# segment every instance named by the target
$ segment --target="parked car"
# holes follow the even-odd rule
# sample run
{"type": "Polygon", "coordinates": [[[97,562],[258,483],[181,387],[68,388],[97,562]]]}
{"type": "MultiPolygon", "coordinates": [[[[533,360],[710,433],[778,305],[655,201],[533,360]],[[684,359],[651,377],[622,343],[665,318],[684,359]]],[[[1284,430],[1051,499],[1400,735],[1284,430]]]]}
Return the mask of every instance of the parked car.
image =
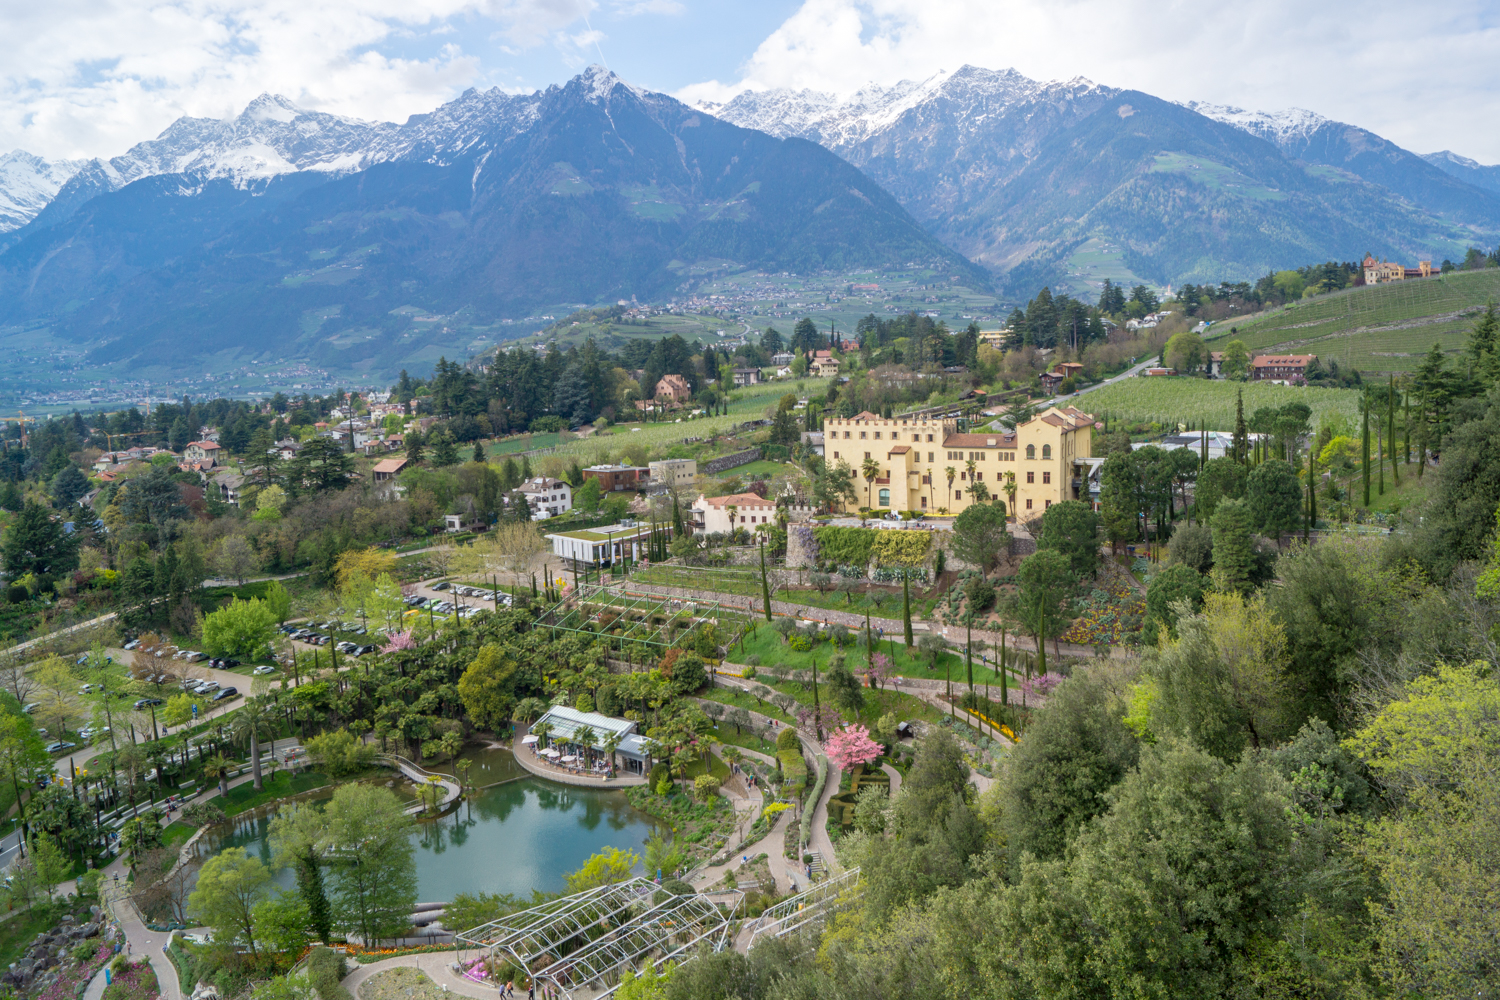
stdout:
{"type": "Polygon", "coordinates": [[[137,649],[139,647],[140,643],[138,639],[132,639],[123,644],[122,648],[128,651],[137,649]]]}
{"type": "Polygon", "coordinates": [[[163,704],[162,700],[157,698],[143,698],[138,700],[134,703],[133,708],[138,711],[149,707],[163,704]]]}
{"type": "Polygon", "coordinates": [[[438,591],[448,590],[450,588],[451,584],[445,581],[441,581],[432,585],[431,589],[438,591]]]}
{"type": "Polygon", "coordinates": [[[77,744],[66,741],[58,741],[47,745],[46,750],[50,753],[59,753],[70,750],[75,749],[77,744]]]}
{"type": "Polygon", "coordinates": [[[94,692],[96,688],[95,684],[89,683],[81,685],[79,692],[81,694],[89,694],[94,692]]]}
{"type": "Polygon", "coordinates": [[[219,682],[212,680],[206,680],[199,683],[195,689],[198,694],[205,694],[220,689],[219,682]]]}
{"type": "Polygon", "coordinates": [[[263,675],[275,673],[277,672],[277,668],[269,665],[261,665],[254,668],[253,673],[256,675],[263,675]]]}
{"type": "Polygon", "coordinates": [[[214,694],[210,701],[217,702],[229,699],[237,696],[239,691],[234,687],[229,687],[221,690],[214,694]]]}
{"type": "Polygon", "coordinates": [[[367,644],[359,647],[357,655],[364,656],[376,652],[378,648],[375,644],[367,644]]]}
{"type": "Polygon", "coordinates": [[[28,703],[23,706],[22,711],[27,714],[33,713],[35,709],[39,707],[39,703],[28,703]]]}

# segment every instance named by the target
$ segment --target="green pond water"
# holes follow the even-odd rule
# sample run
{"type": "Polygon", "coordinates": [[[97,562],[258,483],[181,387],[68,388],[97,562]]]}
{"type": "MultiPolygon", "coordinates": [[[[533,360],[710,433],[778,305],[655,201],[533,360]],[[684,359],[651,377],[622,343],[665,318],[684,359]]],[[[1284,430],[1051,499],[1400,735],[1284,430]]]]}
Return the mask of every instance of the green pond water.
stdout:
{"type": "MultiPolygon", "coordinates": [[[[415,824],[413,834],[420,901],[448,901],[461,892],[503,892],[528,897],[532,889],[557,892],[565,887],[564,876],[606,846],[639,851],[654,828],[652,819],[631,806],[624,792],[562,785],[532,777],[519,767],[508,750],[492,749],[463,754],[474,761],[469,778],[474,784],[507,783],[479,791],[447,816],[415,824]]],[[[241,846],[270,865],[273,857],[267,837],[274,812],[267,810],[228,821],[204,837],[205,854],[214,854],[227,847],[241,846]]],[[[278,871],[277,882],[288,889],[295,885],[291,869],[278,871]]],[[[307,797],[316,805],[332,797],[330,792],[307,797]]]]}

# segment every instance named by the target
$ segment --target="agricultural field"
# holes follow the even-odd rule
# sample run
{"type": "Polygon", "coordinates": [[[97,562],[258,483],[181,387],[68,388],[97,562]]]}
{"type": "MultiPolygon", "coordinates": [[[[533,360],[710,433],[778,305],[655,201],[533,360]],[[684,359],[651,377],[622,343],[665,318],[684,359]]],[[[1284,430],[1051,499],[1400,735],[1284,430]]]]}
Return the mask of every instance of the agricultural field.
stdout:
{"type": "Polygon", "coordinates": [[[1156,423],[1166,427],[1189,425],[1194,429],[1233,431],[1237,396],[1242,390],[1246,417],[1261,407],[1279,407],[1291,402],[1306,403],[1312,410],[1314,427],[1328,413],[1340,413],[1351,425],[1357,421],[1359,392],[1355,390],[1288,386],[1250,382],[1246,383],[1181,377],[1135,377],[1105,386],[1084,396],[1078,406],[1101,420],[1156,423]]]}
{"type": "Polygon", "coordinates": [[[1348,290],[1302,301],[1282,309],[1216,325],[1210,342],[1215,350],[1232,336],[1242,340],[1252,352],[1314,353],[1325,362],[1335,359],[1342,368],[1352,367],[1364,373],[1404,372],[1413,370],[1435,341],[1449,355],[1462,351],[1475,319],[1489,301],[1500,301],[1500,269],[1473,272],[1456,272],[1437,278],[1405,281],[1348,290]]]}

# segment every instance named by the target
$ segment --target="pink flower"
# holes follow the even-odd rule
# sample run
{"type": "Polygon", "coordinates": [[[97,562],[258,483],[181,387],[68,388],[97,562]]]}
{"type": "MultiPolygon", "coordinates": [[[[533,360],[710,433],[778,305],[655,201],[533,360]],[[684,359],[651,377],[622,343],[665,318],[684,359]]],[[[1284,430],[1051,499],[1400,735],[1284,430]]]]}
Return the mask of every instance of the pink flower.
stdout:
{"type": "Polygon", "coordinates": [[[379,652],[388,653],[400,650],[413,649],[417,646],[412,630],[389,633],[387,645],[380,647],[379,652]]]}
{"type": "Polygon", "coordinates": [[[869,763],[877,758],[882,751],[881,746],[872,740],[866,727],[859,724],[851,724],[833,732],[823,747],[826,756],[842,771],[852,771],[855,766],[869,763]]]}

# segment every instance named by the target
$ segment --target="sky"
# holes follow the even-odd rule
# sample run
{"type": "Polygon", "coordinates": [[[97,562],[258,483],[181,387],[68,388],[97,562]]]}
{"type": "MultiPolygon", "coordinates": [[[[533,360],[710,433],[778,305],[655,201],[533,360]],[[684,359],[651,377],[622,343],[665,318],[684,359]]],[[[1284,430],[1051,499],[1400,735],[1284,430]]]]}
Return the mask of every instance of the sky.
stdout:
{"type": "Polygon", "coordinates": [[[1212,0],[404,0],[3,0],[0,4],[0,152],[19,147],[49,159],[113,156],[158,133],[179,116],[229,117],[262,92],[281,93],[307,108],[368,119],[403,121],[473,87],[528,91],[563,82],[590,63],[602,63],[633,84],[687,98],[724,100],[747,88],[793,87],[849,93],[871,82],[885,85],[971,64],[993,69],[1012,67],[1038,80],[1087,78],[1110,86],[1139,89],[1171,101],[1199,100],[1269,112],[1295,106],[1365,127],[1420,154],[1446,148],[1484,163],[1500,163],[1500,130],[1479,126],[1500,116],[1500,4],[1470,0],[1419,8],[1378,0],[1353,7],[1273,0],[1250,4],[1212,0]]]}

